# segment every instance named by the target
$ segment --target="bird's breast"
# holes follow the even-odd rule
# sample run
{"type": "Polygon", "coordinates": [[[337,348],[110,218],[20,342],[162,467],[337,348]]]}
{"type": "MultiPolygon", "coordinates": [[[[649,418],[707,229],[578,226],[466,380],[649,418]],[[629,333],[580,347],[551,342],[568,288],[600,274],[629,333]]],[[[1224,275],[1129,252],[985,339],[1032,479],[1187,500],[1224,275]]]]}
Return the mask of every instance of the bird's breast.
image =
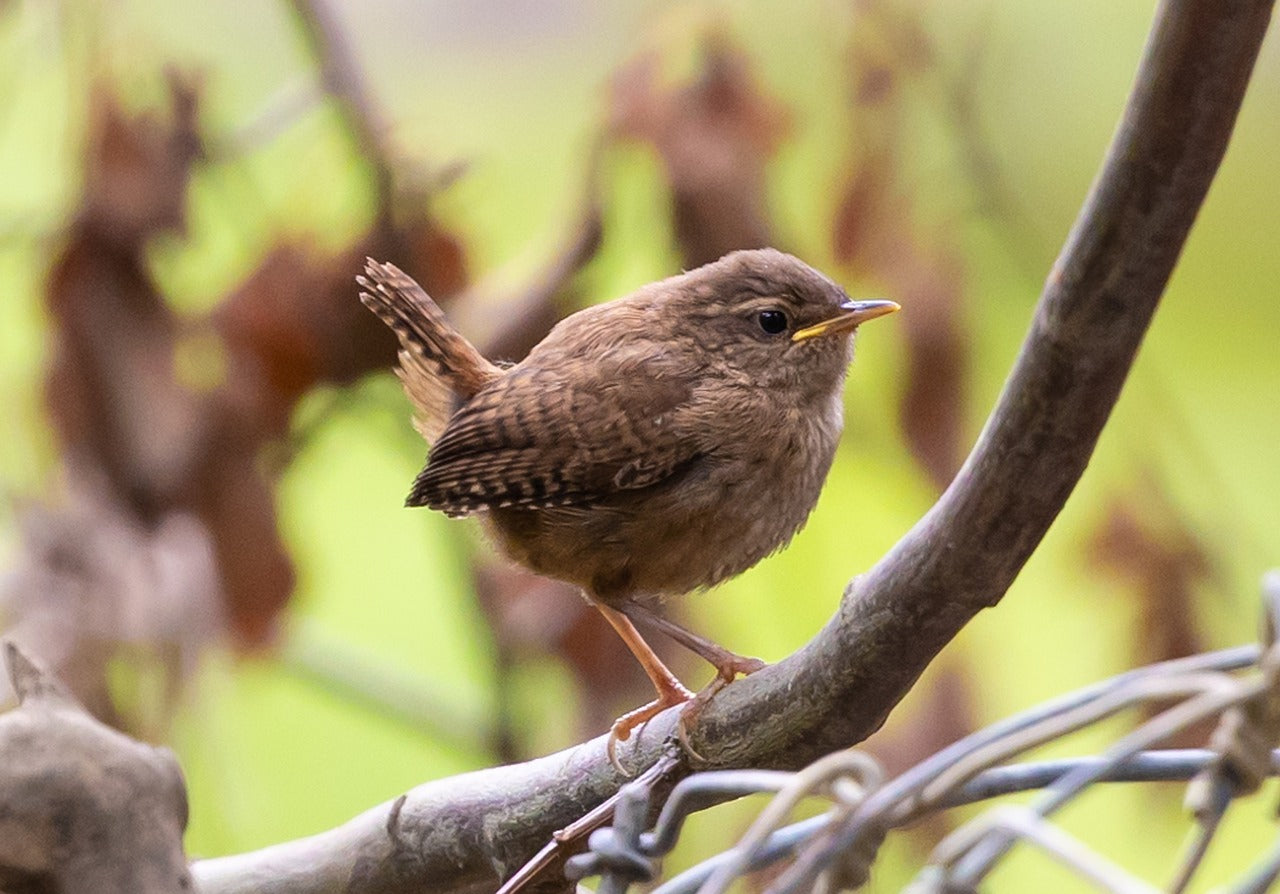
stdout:
{"type": "Polygon", "coordinates": [[[754,426],[738,430],[722,425],[722,441],[704,441],[706,450],[677,474],[655,486],[620,493],[598,505],[539,510],[493,510],[488,523],[510,556],[541,573],[574,582],[606,603],[629,599],[656,600],[713,585],[742,572],[786,544],[803,525],[815,505],[834,455],[841,424],[838,407],[822,412],[786,412],[773,416],[756,412],[754,426]]]}

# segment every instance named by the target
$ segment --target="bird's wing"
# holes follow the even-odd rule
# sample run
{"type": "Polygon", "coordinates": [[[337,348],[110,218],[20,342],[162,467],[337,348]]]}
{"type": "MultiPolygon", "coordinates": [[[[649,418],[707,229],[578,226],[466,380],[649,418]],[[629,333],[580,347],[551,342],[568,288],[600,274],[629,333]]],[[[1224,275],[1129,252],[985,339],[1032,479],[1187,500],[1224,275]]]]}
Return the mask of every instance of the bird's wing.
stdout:
{"type": "Polygon", "coordinates": [[[517,507],[594,506],[621,492],[653,486],[699,459],[700,446],[676,420],[690,413],[691,388],[685,380],[630,368],[625,375],[614,375],[606,366],[576,369],[571,379],[554,370],[516,367],[459,408],[435,446],[407,501],[408,505],[426,505],[456,516],[488,508],[517,507]]]}

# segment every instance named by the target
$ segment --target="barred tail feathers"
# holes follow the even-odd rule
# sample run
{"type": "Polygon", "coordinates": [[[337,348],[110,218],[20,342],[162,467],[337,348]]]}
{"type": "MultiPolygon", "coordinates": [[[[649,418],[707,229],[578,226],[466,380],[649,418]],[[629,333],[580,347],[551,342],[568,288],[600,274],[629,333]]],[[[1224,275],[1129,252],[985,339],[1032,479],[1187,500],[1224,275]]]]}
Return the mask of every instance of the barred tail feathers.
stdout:
{"type": "Polygon", "coordinates": [[[487,360],[452,325],[438,306],[413,279],[391,264],[367,259],[364,275],[357,277],[361,301],[395,332],[401,345],[397,373],[415,409],[415,426],[429,443],[433,443],[441,432],[458,401],[468,399],[498,375],[500,370],[487,360]]]}

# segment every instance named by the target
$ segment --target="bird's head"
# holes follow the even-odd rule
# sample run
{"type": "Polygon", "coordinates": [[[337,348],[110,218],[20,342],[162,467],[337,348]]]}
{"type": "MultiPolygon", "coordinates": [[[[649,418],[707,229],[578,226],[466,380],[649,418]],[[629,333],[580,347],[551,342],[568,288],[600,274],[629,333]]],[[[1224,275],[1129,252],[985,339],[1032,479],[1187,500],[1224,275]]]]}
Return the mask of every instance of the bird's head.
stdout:
{"type": "Polygon", "coordinates": [[[795,257],[769,248],[734,252],[713,263],[684,274],[682,288],[671,291],[687,332],[682,333],[731,366],[736,373],[756,378],[762,385],[790,387],[814,394],[830,393],[841,382],[852,355],[854,333],[862,323],[900,310],[899,304],[886,300],[853,300],[838,284],[795,257]]]}

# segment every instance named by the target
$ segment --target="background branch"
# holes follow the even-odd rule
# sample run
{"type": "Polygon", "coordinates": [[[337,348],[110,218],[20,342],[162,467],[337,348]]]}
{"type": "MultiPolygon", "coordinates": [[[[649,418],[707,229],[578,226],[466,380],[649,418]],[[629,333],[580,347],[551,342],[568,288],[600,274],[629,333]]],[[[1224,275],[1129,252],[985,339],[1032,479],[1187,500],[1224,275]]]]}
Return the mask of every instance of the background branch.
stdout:
{"type": "MultiPolygon", "coordinates": [[[[692,744],[714,766],[799,766],[819,753],[855,743],[875,729],[939,650],[981,609],[999,601],[1066,501],[1089,459],[1228,142],[1271,11],[1267,0],[1174,0],[1161,6],[1125,115],[1100,175],[1047,282],[1018,362],[978,444],[944,497],[878,565],[848,588],[836,615],[818,636],[792,657],[726,689],[702,712],[692,744]]],[[[492,889],[495,874],[507,875],[561,827],[609,796],[621,781],[609,767],[601,738],[540,760],[426,784],[327,833],[253,853],[196,863],[194,871],[203,892],[386,891],[428,882],[434,891],[492,889]]],[[[670,711],[652,722],[623,760],[638,769],[655,760],[676,719],[670,711]]]]}
{"type": "Polygon", "coordinates": [[[391,208],[394,189],[394,178],[386,136],[387,127],[366,85],[361,67],[357,64],[346,34],[324,0],[290,0],[302,37],[319,70],[324,90],[338,103],[360,153],[372,165],[379,210],[385,213],[391,208]]]}

